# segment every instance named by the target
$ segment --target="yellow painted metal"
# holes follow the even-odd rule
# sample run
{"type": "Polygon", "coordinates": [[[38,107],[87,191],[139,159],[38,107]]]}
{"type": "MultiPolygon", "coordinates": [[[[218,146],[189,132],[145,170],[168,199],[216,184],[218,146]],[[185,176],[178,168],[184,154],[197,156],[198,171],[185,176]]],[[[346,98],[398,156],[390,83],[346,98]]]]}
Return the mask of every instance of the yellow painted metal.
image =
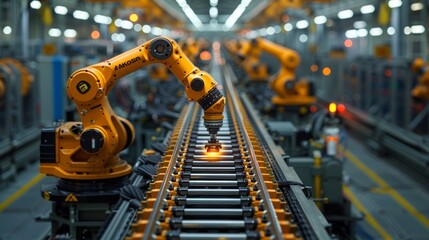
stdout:
{"type": "MultiPolygon", "coordinates": [[[[321,177],[319,173],[316,173],[314,176],[315,199],[321,199],[322,195],[321,187],[322,189],[321,182],[321,177]]],[[[314,160],[314,169],[317,171],[319,171],[321,167],[321,155],[320,151],[316,150],[313,154],[314,160]]],[[[319,201],[317,201],[316,204],[320,210],[321,208],[322,210],[322,203],[319,201]]]]}
{"type": "MultiPolygon", "coordinates": [[[[189,101],[199,101],[215,88],[217,83],[210,74],[199,69],[189,60],[175,41],[168,38],[155,38],[137,47],[108,60],[76,71],[70,77],[67,83],[67,92],[70,98],[75,104],[82,122],[69,122],[57,128],[56,139],[57,150],[55,163],[41,163],[40,172],[57,177],[67,179],[87,180],[116,178],[131,173],[131,167],[125,162],[119,159],[119,153],[131,143],[134,138],[134,129],[131,123],[125,119],[119,117],[113,112],[107,97],[110,91],[120,78],[148,65],[160,63],[166,66],[184,86],[189,101]],[[96,153],[89,153],[84,151],[80,144],[80,136],[72,131],[73,126],[82,123],[82,132],[90,130],[96,131],[102,136],[104,143],[96,153]],[[166,48],[171,48],[171,55],[155,58],[151,52],[163,52],[166,48]],[[191,83],[195,78],[203,82],[201,89],[193,90],[191,83]],[[156,42],[156,46],[151,45],[156,42]]],[[[204,121],[222,121],[225,101],[225,97],[222,97],[204,110],[204,121]]]]}

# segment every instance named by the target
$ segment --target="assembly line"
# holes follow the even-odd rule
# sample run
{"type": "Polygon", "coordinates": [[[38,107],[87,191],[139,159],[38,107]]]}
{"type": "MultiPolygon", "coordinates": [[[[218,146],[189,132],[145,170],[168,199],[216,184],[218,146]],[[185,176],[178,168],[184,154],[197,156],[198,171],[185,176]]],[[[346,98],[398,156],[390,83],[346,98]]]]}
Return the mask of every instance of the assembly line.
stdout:
{"type": "Polygon", "coordinates": [[[132,0],[25,0],[21,1],[5,0],[0,3],[0,85],[0,239],[152,239],[189,240],[212,239],[249,240],[264,239],[429,239],[429,194],[427,185],[429,161],[429,89],[426,24],[429,14],[429,2],[425,0],[260,0],[132,0]]]}

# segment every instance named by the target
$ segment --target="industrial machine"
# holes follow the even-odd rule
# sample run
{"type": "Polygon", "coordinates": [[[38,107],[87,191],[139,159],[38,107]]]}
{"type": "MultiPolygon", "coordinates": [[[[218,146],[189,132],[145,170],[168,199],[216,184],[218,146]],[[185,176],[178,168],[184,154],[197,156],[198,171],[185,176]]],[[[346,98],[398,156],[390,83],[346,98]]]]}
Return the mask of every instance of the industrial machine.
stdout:
{"type": "MultiPolygon", "coordinates": [[[[276,57],[281,64],[280,69],[276,75],[270,80],[270,86],[276,95],[271,98],[273,104],[283,106],[299,106],[313,104],[317,100],[314,96],[314,90],[311,82],[303,79],[297,79],[295,72],[301,61],[297,52],[262,38],[257,38],[251,41],[253,48],[258,48],[276,57]]],[[[250,47],[241,50],[240,52],[241,56],[245,59],[251,48],[250,47]]]]}
{"type": "MultiPolygon", "coordinates": [[[[219,140],[222,144],[222,149],[217,153],[204,151],[204,142],[211,137],[206,131],[200,116],[202,112],[193,102],[185,106],[173,130],[163,142],[165,148],[157,151],[147,151],[140,156],[131,176],[132,185],[124,191],[124,197],[120,200],[103,226],[98,239],[278,239],[331,239],[329,232],[330,226],[311,199],[307,188],[302,183],[293,169],[289,168],[285,160],[280,154],[246,95],[239,95],[233,84],[234,78],[231,67],[213,64],[211,72],[217,79],[225,79],[221,84],[226,100],[224,124],[218,133],[219,140]]],[[[219,62],[220,51],[214,47],[215,62],[219,62]]]]}
{"type": "Polygon", "coordinates": [[[217,149],[216,134],[222,124],[222,112],[224,99],[216,87],[216,82],[206,73],[201,71],[192,64],[174,41],[166,38],[158,38],[107,61],[77,71],[70,76],[67,85],[67,92],[69,96],[75,103],[83,122],[71,122],[62,124],[58,127],[44,129],[42,133],[41,158],[40,172],[65,179],[85,180],[108,179],[124,176],[130,172],[130,167],[118,158],[117,154],[130,145],[134,138],[133,128],[127,120],[116,116],[110,106],[106,96],[118,79],[140,68],[153,63],[165,63],[185,86],[189,101],[198,101],[205,110],[204,118],[206,127],[212,135],[207,147],[217,149]]]}
{"type": "Polygon", "coordinates": [[[419,82],[417,84],[412,91],[412,96],[416,98],[421,99],[428,100],[429,98],[429,72],[428,70],[429,64],[424,62],[424,60],[420,58],[418,58],[413,61],[412,68],[415,72],[419,74],[417,81],[419,82]]]}
{"type": "Polygon", "coordinates": [[[40,156],[40,172],[60,179],[57,186],[43,186],[42,195],[45,199],[54,201],[53,210],[54,219],[57,227],[67,222],[74,237],[81,237],[85,234],[79,230],[80,224],[68,220],[73,217],[70,212],[76,213],[81,208],[95,207],[99,212],[106,212],[119,196],[118,189],[127,183],[126,176],[130,174],[133,168],[124,161],[120,159],[118,154],[132,143],[134,136],[134,129],[129,121],[116,115],[109,104],[107,96],[110,90],[120,78],[145,66],[155,63],[164,63],[180,81],[184,85],[188,100],[198,102],[204,110],[204,124],[210,136],[204,147],[209,151],[219,152],[221,145],[216,136],[222,125],[225,100],[223,96],[216,87],[216,81],[207,73],[196,68],[182,51],[175,41],[168,38],[161,37],[149,41],[133,49],[106,61],[78,70],[71,75],[67,83],[67,92],[70,98],[75,104],[80,115],[82,122],[60,122],[51,127],[44,128],[41,135],[40,156]],[[95,203],[103,203],[101,208],[90,205],[95,203]],[[69,204],[79,201],[79,205],[69,204]]]}
{"type": "Polygon", "coordinates": [[[261,48],[254,47],[252,42],[247,40],[240,40],[240,48],[237,53],[239,57],[246,55],[241,64],[247,74],[249,82],[259,82],[266,83],[268,80],[270,75],[268,65],[260,62],[260,58],[261,52],[261,48]]]}
{"type": "Polygon", "coordinates": [[[38,113],[36,109],[37,104],[36,95],[36,86],[33,75],[29,68],[19,61],[11,58],[0,59],[0,187],[6,185],[8,180],[12,179],[18,170],[26,167],[32,161],[37,161],[34,156],[38,146],[37,140],[40,135],[38,113]]]}

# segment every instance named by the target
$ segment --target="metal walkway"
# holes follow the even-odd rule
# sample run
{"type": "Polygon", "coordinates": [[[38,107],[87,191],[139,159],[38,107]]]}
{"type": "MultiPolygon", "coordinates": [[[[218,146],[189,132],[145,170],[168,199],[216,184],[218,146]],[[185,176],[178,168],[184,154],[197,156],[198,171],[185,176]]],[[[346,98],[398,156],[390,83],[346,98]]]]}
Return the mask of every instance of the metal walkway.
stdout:
{"type": "Polygon", "coordinates": [[[429,239],[429,193],[425,187],[393,165],[393,163],[387,163],[388,159],[382,159],[352,136],[349,136],[343,150],[346,175],[345,179],[344,192],[358,209],[365,214],[365,220],[360,222],[357,227],[357,239],[429,239]]]}
{"type": "Polygon", "coordinates": [[[39,169],[38,162],[34,164],[30,165],[22,172],[18,174],[14,182],[12,182],[4,189],[0,190],[0,240],[43,239],[50,230],[50,222],[36,222],[36,218],[43,217],[47,217],[47,215],[50,211],[50,202],[43,200],[40,194],[40,185],[55,181],[51,178],[45,177],[39,173],[39,169]]]}

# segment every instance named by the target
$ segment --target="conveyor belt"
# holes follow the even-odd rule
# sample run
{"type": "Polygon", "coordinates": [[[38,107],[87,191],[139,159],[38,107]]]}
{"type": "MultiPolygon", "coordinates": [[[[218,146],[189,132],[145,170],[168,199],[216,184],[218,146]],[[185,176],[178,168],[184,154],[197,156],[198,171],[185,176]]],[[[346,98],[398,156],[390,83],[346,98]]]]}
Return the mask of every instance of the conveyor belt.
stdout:
{"type": "MultiPolygon", "coordinates": [[[[192,103],[184,109],[169,139],[167,148],[147,191],[142,210],[126,214],[127,203],[119,208],[122,213],[112,219],[114,226],[105,226],[106,231],[102,237],[124,236],[114,232],[124,228],[115,226],[123,219],[127,221],[132,216],[136,216],[128,239],[255,239],[329,239],[320,218],[324,218],[310,200],[306,200],[301,190],[292,191],[290,187],[279,187],[273,169],[279,171],[277,166],[271,166],[265,143],[261,142],[235,90],[230,82],[223,85],[224,94],[227,102],[224,123],[217,136],[223,148],[219,153],[207,153],[203,146],[210,137],[203,124],[200,107],[192,103]],[[305,201],[304,205],[313,204],[314,218],[312,222],[307,219],[309,211],[302,211],[301,206],[297,201],[305,201]],[[312,223],[318,222],[320,226],[313,228],[312,223]],[[294,221],[301,225],[310,226],[298,226],[294,221]]],[[[296,176],[289,176],[286,180],[292,179],[296,176]]]]}

